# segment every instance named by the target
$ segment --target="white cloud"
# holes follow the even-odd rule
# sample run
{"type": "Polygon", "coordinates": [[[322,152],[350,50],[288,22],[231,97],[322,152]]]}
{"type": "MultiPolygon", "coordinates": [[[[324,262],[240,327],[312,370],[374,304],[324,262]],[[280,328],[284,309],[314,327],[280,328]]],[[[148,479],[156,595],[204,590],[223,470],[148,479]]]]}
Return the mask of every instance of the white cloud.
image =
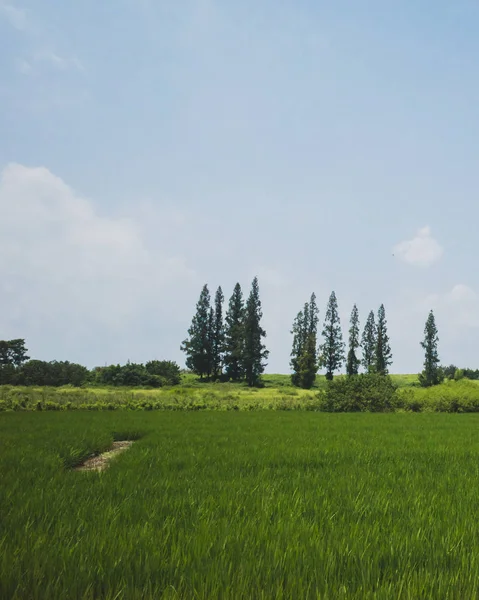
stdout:
{"type": "Polygon", "coordinates": [[[5,2],[0,1],[0,15],[3,15],[14,28],[20,31],[25,31],[28,26],[27,14],[26,10],[17,7],[12,4],[5,2]]]}
{"type": "Polygon", "coordinates": [[[409,264],[420,267],[429,267],[440,259],[443,254],[443,249],[439,243],[432,237],[430,227],[426,226],[418,230],[415,237],[409,240],[402,241],[393,248],[393,253],[401,260],[409,264]]]}
{"type": "MultiPolygon", "coordinates": [[[[56,338],[56,351],[66,359],[65,341],[70,338],[70,346],[84,337],[94,341],[100,335],[102,350],[112,345],[116,335],[129,351],[136,349],[132,337],[137,329],[155,313],[155,328],[163,321],[173,320],[186,290],[199,287],[195,274],[188,266],[184,258],[150,247],[143,234],[142,223],[133,219],[100,215],[92,202],[80,196],[63,181],[45,168],[31,168],[11,163],[3,171],[0,178],[0,285],[2,291],[2,312],[0,316],[1,334],[37,339],[40,345],[47,346],[50,338],[56,338]]],[[[157,348],[161,350],[166,340],[158,340],[157,348]]]]}

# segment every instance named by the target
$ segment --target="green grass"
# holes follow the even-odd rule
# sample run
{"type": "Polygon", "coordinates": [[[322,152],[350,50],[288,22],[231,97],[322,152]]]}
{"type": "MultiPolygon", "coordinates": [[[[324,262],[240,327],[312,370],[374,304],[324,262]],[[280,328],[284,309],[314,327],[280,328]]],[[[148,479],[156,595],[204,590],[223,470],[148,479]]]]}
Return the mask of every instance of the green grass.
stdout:
{"type": "Polygon", "coordinates": [[[297,412],[129,412],[1,413],[0,423],[0,599],[86,599],[237,598],[459,599],[479,597],[479,528],[476,521],[479,504],[479,416],[434,414],[332,414],[297,412]],[[78,473],[68,469],[90,453],[106,449],[114,438],[139,438],[133,447],[115,460],[105,473],[78,473]]]}

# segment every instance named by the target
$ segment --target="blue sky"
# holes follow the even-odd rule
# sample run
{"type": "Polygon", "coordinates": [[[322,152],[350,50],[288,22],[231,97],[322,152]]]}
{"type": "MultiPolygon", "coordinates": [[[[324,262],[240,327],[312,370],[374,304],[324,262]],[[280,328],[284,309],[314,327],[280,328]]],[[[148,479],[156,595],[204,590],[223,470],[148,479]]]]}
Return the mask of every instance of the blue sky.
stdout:
{"type": "Polygon", "coordinates": [[[90,365],[168,357],[184,363],[180,349],[203,282],[213,291],[220,283],[228,298],[237,280],[247,293],[252,277],[258,274],[270,353],[268,372],[288,372],[291,321],[313,290],[318,295],[321,322],[330,290],[336,290],[345,334],[352,305],[357,302],[363,325],[368,312],[385,303],[396,372],[419,372],[423,355],[419,344],[429,308],[436,310],[442,362],[478,367],[479,283],[476,269],[479,171],[479,36],[479,5],[473,0],[291,2],[119,0],[63,2],[56,0],[0,0],[0,240],[1,338],[26,337],[32,356],[45,359],[68,359],[90,365]]]}

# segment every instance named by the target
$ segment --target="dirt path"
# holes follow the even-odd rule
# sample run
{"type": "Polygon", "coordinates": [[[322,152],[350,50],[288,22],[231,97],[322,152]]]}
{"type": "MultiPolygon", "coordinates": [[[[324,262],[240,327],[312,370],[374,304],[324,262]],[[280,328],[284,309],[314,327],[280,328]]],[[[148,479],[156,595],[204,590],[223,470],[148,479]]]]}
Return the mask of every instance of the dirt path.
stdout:
{"type": "Polygon", "coordinates": [[[90,457],[82,464],[77,466],[74,470],[79,471],[104,471],[109,465],[109,463],[113,457],[126,450],[135,442],[131,441],[115,441],[112,446],[111,449],[99,455],[90,457]]]}

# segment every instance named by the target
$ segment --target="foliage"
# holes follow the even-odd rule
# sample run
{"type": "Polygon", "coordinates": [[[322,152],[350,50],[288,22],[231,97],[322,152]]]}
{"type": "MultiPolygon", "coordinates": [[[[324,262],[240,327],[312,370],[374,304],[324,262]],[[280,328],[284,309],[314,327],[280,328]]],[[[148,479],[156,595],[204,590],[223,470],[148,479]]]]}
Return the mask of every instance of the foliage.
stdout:
{"type": "Polygon", "coordinates": [[[372,310],[368,315],[362,336],[362,346],[363,352],[362,365],[366,373],[374,372],[376,364],[377,334],[377,330],[375,322],[375,316],[372,310]]]}
{"type": "Polygon", "coordinates": [[[438,345],[438,332],[433,311],[431,309],[426,322],[424,332],[424,340],[420,343],[425,352],[424,370],[419,376],[419,382],[423,387],[427,387],[441,383],[445,377],[439,366],[438,345]]]}
{"type": "MultiPolygon", "coordinates": [[[[71,386],[57,388],[47,387],[0,386],[0,411],[91,410],[173,410],[177,411],[218,410],[222,411],[267,410],[330,410],[325,402],[326,392],[330,387],[324,375],[318,376],[315,384],[316,390],[310,391],[291,387],[289,375],[265,375],[262,381],[265,387],[261,389],[247,387],[245,383],[206,383],[184,375],[182,385],[155,389],[137,389],[129,387],[93,387],[75,388],[71,386]]],[[[389,375],[388,377],[398,389],[397,410],[413,411],[458,412],[479,412],[479,385],[475,382],[464,379],[458,382],[448,380],[443,384],[429,388],[420,388],[416,375],[389,375]]],[[[340,375],[333,380],[340,383],[347,379],[358,379],[340,375]]],[[[371,402],[376,398],[373,393],[371,402]]]]}
{"type": "Polygon", "coordinates": [[[391,411],[395,409],[397,405],[397,397],[396,392],[397,388],[390,377],[384,376],[374,373],[360,374],[356,377],[340,378],[329,382],[322,406],[323,410],[333,412],[356,412],[361,411],[378,412],[391,411]]]}
{"type": "Polygon", "coordinates": [[[357,351],[360,346],[360,342],[359,337],[360,333],[359,326],[359,313],[356,304],[354,304],[351,314],[350,320],[349,339],[349,346],[346,364],[346,373],[350,376],[357,375],[359,371],[359,367],[361,362],[357,355],[357,351]]]}
{"type": "Polygon", "coordinates": [[[66,361],[56,361],[48,362],[37,360],[30,360],[20,368],[17,378],[16,383],[21,385],[52,386],[60,386],[67,385],[80,386],[88,382],[90,374],[87,368],[79,364],[73,363],[66,361]]]}
{"type": "Polygon", "coordinates": [[[196,306],[196,313],[188,330],[188,338],[184,340],[181,346],[181,350],[186,353],[186,367],[201,377],[211,376],[212,366],[211,334],[212,316],[210,302],[210,296],[208,287],[205,283],[196,306]]]}
{"type": "Polygon", "coordinates": [[[292,369],[291,381],[293,385],[298,386],[300,385],[300,360],[303,350],[306,334],[306,329],[308,325],[309,313],[309,307],[308,303],[305,303],[303,310],[299,311],[293,322],[291,333],[293,336],[293,341],[291,355],[290,365],[292,369]]]}
{"type": "Polygon", "coordinates": [[[441,366],[440,368],[443,373],[445,378],[454,379],[457,371],[459,370],[465,378],[472,380],[479,380],[479,369],[464,368],[460,368],[453,364],[446,366],[441,366]]]}
{"type": "Polygon", "coordinates": [[[265,365],[264,360],[268,358],[269,353],[262,341],[262,338],[266,337],[266,332],[261,326],[262,313],[258,282],[256,276],[252,283],[250,294],[246,303],[244,323],[244,339],[243,364],[246,381],[249,386],[255,386],[260,385],[261,375],[264,371],[265,365]]]}
{"type": "Polygon", "coordinates": [[[65,385],[82,386],[90,380],[90,371],[84,366],[66,361],[53,361],[49,362],[38,360],[30,360],[23,365],[16,367],[9,365],[0,368],[0,381],[2,384],[34,386],[61,386],[65,385]]]}
{"type": "Polygon", "coordinates": [[[385,375],[389,373],[388,368],[392,363],[392,354],[389,342],[389,338],[387,332],[387,324],[384,305],[382,303],[378,311],[377,320],[376,333],[375,372],[381,375],[385,375]]]}
{"type": "Polygon", "coordinates": [[[5,599],[102,598],[106,600],[205,598],[251,598],[379,600],[389,598],[419,599],[432,598],[471,599],[479,596],[479,583],[476,575],[479,556],[475,523],[477,512],[477,480],[479,415],[464,419],[449,415],[306,414],[292,411],[285,413],[115,413],[0,414],[0,495],[1,517],[0,597],[5,599]],[[107,450],[114,439],[138,439],[131,449],[112,461],[110,468],[102,474],[73,472],[70,468],[91,454],[107,450]]]}
{"type": "Polygon", "coordinates": [[[454,379],[455,371],[456,373],[457,366],[453,364],[450,365],[441,367],[442,371],[444,374],[445,378],[450,379],[454,379]]]}
{"type": "Polygon", "coordinates": [[[323,329],[322,333],[324,341],[320,348],[321,355],[320,360],[320,365],[326,369],[326,379],[332,380],[335,371],[341,368],[344,361],[344,344],[342,340],[342,335],[337,300],[334,290],[330,296],[327,307],[323,329]]]}
{"type": "Polygon", "coordinates": [[[222,369],[225,338],[222,307],[224,300],[224,296],[221,287],[218,287],[215,296],[215,302],[214,315],[212,327],[212,373],[214,378],[217,379],[221,374],[222,369]]]}
{"type": "MultiPolygon", "coordinates": [[[[464,377],[465,377],[472,380],[479,380],[479,369],[475,369],[465,368],[461,370],[463,370],[464,377]]],[[[454,373],[455,375],[455,370],[454,373]]]]}
{"type": "Polygon", "coordinates": [[[227,383],[218,384],[214,383],[190,387],[186,386],[146,390],[140,390],[129,388],[88,388],[76,389],[68,386],[63,388],[7,386],[0,387],[0,411],[41,411],[58,410],[62,411],[79,410],[111,411],[118,410],[162,410],[187,411],[210,410],[230,411],[259,410],[319,410],[321,401],[317,394],[291,388],[264,388],[260,390],[243,385],[227,383]]]}
{"type": "Polygon", "coordinates": [[[176,385],[180,383],[181,379],[180,370],[178,365],[171,361],[150,361],[146,365],[133,363],[128,362],[126,365],[112,365],[105,367],[99,367],[95,369],[95,377],[94,382],[99,385],[113,386],[142,387],[150,387],[157,388],[166,385],[176,385]]]}
{"type": "Polygon", "coordinates": [[[181,371],[179,366],[176,362],[167,360],[154,360],[146,363],[145,366],[145,370],[152,375],[158,376],[164,379],[167,385],[177,385],[181,383],[181,371]]]}
{"type": "Polygon", "coordinates": [[[19,367],[8,365],[0,367],[0,384],[22,386],[44,386],[59,387],[67,385],[77,387],[83,386],[88,384],[104,386],[159,387],[166,385],[178,385],[181,381],[181,374],[179,366],[174,361],[149,361],[146,365],[130,363],[123,365],[113,365],[105,367],[97,367],[92,372],[82,365],[65,361],[50,361],[30,360],[19,367]]]}
{"type": "Polygon", "coordinates": [[[8,366],[19,367],[31,357],[26,356],[28,351],[26,348],[24,339],[15,339],[13,340],[4,340],[0,341],[0,367],[8,366]]]}
{"type": "Polygon", "coordinates": [[[305,303],[303,310],[299,312],[293,323],[292,331],[293,337],[293,343],[290,363],[293,371],[291,378],[293,385],[301,387],[305,389],[309,389],[313,386],[318,368],[317,351],[317,339],[318,311],[315,294],[313,293],[310,298],[309,303],[305,303]]]}
{"type": "Polygon", "coordinates": [[[302,354],[300,355],[298,367],[298,374],[299,386],[304,389],[311,389],[315,381],[318,368],[318,363],[316,355],[316,334],[311,332],[307,336],[302,354]]]}
{"type": "Polygon", "coordinates": [[[399,401],[398,408],[414,412],[437,412],[462,413],[479,412],[479,385],[475,382],[464,379],[458,381],[446,379],[444,383],[431,387],[405,388],[398,390],[398,395],[399,401]]]}
{"type": "Polygon", "coordinates": [[[224,359],[226,374],[231,381],[238,381],[242,379],[244,375],[243,357],[244,347],[244,326],[245,310],[243,296],[240,284],[236,283],[233,293],[230,299],[225,319],[225,334],[224,359]]]}

